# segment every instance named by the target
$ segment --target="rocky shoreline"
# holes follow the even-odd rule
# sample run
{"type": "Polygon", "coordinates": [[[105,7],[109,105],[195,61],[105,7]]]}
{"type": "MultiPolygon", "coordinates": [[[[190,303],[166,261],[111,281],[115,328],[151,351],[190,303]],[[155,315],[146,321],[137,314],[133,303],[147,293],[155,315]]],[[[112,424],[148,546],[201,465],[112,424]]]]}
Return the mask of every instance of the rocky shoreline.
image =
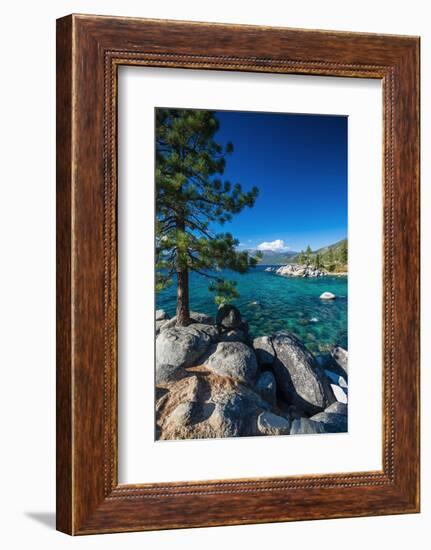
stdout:
{"type": "Polygon", "coordinates": [[[348,372],[348,351],[336,346],[326,355],[314,356],[291,332],[281,331],[269,336],[253,338],[239,310],[230,304],[218,309],[216,320],[197,312],[191,313],[192,323],[187,327],[177,327],[175,318],[169,319],[163,310],[156,311],[156,439],[183,439],[270,435],[331,433],[347,431],[348,372]]]}
{"type": "Polygon", "coordinates": [[[305,265],[297,264],[289,264],[278,267],[268,266],[265,270],[265,272],[271,272],[281,276],[288,277],[313,278],[327,276],[348,276],[348,272],[330,272],[324,269],[318,269],[314,267],[305,265]]]}

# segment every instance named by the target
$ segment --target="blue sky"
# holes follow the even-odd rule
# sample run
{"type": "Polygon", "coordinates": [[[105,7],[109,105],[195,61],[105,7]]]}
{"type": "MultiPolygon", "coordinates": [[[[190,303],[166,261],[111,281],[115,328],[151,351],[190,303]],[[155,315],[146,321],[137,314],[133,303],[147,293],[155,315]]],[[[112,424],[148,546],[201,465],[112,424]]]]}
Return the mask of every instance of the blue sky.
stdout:
{"type": "Polygon", "coordinates": [[[254,248],[297,251],[305,248],[308,244],[314,249],[333,243],[347,236],[347,117],[337,116],[279,114],[229,111],[217,111],[216,115],[220,122],[220,128],[214,139],[222,144],[232,141],[235,151],[228,156],[224,178],[232,183],[240,182],[246,191],[255,185],[259,188],[259,195],[253,208],[247,208],[222,227],[214,227],[215,230],[228,231],[238,238],[242,248],[254,248]]]}

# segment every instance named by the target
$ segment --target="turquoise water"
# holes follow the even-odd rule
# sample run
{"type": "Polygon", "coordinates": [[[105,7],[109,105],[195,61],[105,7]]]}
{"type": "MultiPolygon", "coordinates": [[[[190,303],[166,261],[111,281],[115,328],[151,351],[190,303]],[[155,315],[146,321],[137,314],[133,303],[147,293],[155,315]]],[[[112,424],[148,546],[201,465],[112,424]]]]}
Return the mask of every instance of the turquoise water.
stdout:
{"type": "MultiPolygon", "coordinates": [[[[332,346],[337,344],[347,349],[347,277],[324,277],[312,279],[282,277],[263,270],[267,267],[261,265],[243,275],[231,272],[222,274],[228,279],[236,280],[240,298],[233,302],[240,310],[244,319],[248,321],[253,336],[269,335],[280,330],[290,330],[303,340],[308,348],[315,353],[328,351],[332,346]],[[338,297],[334,300],[324,301],[318,297],[325,291],[330,291],[338,297]]],[[[190,305],[192,310],[215,316],[217,307],[214,302],[214,295],[208,291],[209,279],[194,273],[190,273],[190,305]]],[[[163,309],[171,315],[175,315],[176,301],[176,285],[173,285],[156,296],[156,309],[163,309]]]]}

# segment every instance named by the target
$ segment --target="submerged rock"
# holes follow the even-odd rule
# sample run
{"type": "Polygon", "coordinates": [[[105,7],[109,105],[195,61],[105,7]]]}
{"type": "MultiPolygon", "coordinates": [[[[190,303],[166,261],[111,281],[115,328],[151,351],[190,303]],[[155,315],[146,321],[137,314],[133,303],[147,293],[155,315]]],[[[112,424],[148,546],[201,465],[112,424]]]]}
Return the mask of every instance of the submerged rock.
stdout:
{"type": "Polygon", "coordinates": [[[220,342],[215,351],[209,358],[207,362],[207,367],[211,370],[223,376],[228,376],[234,379],[250,384],[255,380],[258,368],[256,357],[252,349],[243,343],[239,342],[220,342]]]}
{"type": "Polygon", "coordinates": [[[272,340],[272,343],[276,354],[276,358],[273,367],[278,387],[286,401],[308,414],[314,414],[323,410],[335,400],[326,378],[317,363],[314,357],[307,349],[300,340],[290,333],[286,332],[276,333],[272,340]]]}

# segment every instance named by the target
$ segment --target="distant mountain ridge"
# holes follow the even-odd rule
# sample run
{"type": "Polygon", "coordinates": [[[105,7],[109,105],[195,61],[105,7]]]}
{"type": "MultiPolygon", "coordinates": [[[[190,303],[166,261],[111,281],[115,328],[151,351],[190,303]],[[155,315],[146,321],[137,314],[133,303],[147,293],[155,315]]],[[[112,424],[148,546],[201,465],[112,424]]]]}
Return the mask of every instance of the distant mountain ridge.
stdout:
{"type": "MultiPolygon", "coordinates": [[[[248,252],[252,255],[258,252],[262,253],[262,257],[259,261],[260,264],[265,265],[284,265],[290,263],[295,263],[299,262],[299,258],[300,252],[296,251],[282,251],[264,250],[259,251],[255,249],[249,249],[248,252]]],[[[328,255],[329,251],[332,250],[334,257],[338,256],[343,246],[347,245],[347,239],[343,239],[334,243],[312,251],[312,256],[315,257],[317,253],[325,259],[328,255]]]]}
{"type": "Polygon", "coordinates": [[[339,250],[345,244],[343,243],[347,243],[347,238],[336,242],[336,243],[331,244],[313,251],[313,254],[320,253],[324,253],[332,249],[334,252],[339,250]]]}
{"type": "Polygon", "coordinates": [[[283,251],[261,250],[260,251],[253,249],[255,250],[247,250],[252,256],[258,252],[262,253],[262,257],[259,261],[260,264],[267,265],[280,265],[285,264],[290,262],[291,258],[299,254],[295,251],[283,251]]]}

